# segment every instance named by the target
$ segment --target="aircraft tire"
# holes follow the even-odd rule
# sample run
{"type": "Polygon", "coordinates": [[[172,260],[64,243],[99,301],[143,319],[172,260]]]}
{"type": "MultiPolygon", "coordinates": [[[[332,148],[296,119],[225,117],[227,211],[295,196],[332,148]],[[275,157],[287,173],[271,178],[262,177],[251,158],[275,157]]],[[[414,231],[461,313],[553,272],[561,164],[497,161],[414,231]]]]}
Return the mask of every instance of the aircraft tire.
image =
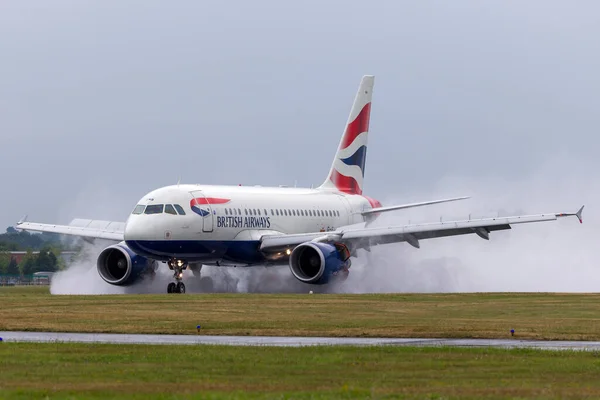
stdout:
{"type": "Polygon", "coordinates": [[[169,293],[175,293],[177,288],[175,283],[173,282],[172,282],[168,284],[167,291],[169,293]]]}

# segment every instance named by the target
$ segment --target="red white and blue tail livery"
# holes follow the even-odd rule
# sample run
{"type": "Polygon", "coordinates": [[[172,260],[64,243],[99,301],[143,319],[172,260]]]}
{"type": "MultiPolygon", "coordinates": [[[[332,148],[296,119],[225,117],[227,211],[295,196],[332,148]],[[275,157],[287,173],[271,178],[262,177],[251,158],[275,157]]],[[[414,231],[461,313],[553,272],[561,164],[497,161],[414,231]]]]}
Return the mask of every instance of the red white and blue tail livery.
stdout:
{"type": "Polygon", "coordinates": [[[215,186],[198,184],[181,184],[159,188],[143,196],[135,206],[126,222],[75,219],[68,225],[43,224],[24,221],[17,223],[17,229],[81,236],[87,240],[102,239],[116,242],[100,252],[97,261],[97,272],[107,282],[114,285],[132,285],[164,263],[174,274],[174,278],[167,288],[168,293],[184,293],[183,270],[194,269],[194,279],[198,279],[202,265],[231,266],[262,266],[288,264],[292,278],[308,284],[318,285],[340,280],[348,276],[352,258],[358,249],[389,243],[404,242],[418,249],[422,240],[469,234],[488,240],[491,232],[509,229],[515,224],[550,221],[567,216],[575,216],[581,221],[583,206],[576,213],[556,213],[380,227],[373,227],[372,223],[381,213],[465,199],[461,197],[398,205],[383,206],[376,200],[364,195],[366,159],[374,82],[374,76],[363,76],[330,170],[321,186],[315,189],[278,187],[215,186]]]}
{"type": "Polygon", "coordinates": [[[321,186],[321,189],[331,189],[350,194],[362,195],[366,160],[372,95],[374,80],[374,76],[364,76],[358,90],[341,140],[327,179],[321,186]]]}

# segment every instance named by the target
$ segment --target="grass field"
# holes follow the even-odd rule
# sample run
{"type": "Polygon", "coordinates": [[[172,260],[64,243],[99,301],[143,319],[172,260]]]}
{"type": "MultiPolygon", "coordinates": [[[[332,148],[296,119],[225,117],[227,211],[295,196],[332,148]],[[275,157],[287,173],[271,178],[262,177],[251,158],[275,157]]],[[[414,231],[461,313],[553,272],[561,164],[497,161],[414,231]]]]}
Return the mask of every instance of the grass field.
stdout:
{"type": "Polygon", "coordinates": [[[248,294],[65,296],[51,296],[47,287],[0,287],[0,330],[137,333],[163,333],[196,334],[196,325],[202,325],[202,334],[219,335],[270,335],[389,337],[493,338],[510,338],[510,329],[515,329],[516,338],[580,340],[600,340],[600,295],[594,294],[416,294],[368,295],[248,294]]]}
{"type": "Polygon", "coordinates": [[[518,350],[382,347],[365,348],[353,347],[266,348],[252,347],[107,345],[61,344],[27,344],[5,343],[0,345],[0,399],[46,398],[55,399],[108,398],[166,399],[209,398],[281,398],[329,399],[334,398],[507,398],[600,398],[600,359],[598,353],[518,350]]]}

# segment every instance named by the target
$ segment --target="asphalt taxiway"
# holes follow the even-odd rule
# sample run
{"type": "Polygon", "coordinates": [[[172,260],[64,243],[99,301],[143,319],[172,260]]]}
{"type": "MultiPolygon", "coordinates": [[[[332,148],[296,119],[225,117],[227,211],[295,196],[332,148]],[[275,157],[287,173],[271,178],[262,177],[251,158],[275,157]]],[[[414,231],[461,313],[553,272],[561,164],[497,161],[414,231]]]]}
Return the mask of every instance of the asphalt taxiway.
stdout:
{"type": "Polygon", "coordinates": [[[34,332],[24,332],[13,331],[9,332],[0,332],[0,337],[5,342],[66,343],[138,344],[169,345],[218,345],[294,347],[323,345],[328,346],[346,345],[361,346],[393,345],[398,346],[430,346],[478,347],[499,348],[524,348],[558,350],[600,351],[600,341],[556,341],[522,340],[516,338],[504,339],[442,339],[420,338],[343,338],[321,337],[280,337],[258,336],[219,336],[195,335],[122,334],[86,333],[34,332]]]}

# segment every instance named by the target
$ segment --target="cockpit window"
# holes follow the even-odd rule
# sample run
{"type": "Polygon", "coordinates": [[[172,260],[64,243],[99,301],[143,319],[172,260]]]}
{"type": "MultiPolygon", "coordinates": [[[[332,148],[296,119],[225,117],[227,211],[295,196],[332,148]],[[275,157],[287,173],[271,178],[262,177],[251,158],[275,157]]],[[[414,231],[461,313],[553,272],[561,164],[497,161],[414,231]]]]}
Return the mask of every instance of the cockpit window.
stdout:
{"type": "Polygon", "coordinates": [[[159,214],[163,213],[164,204],[157,204],[155,205],[148,205],[145,210],[145,214],[159,214]]]}
{"type": "Polygon", "coordinates": [[[165,213],[174,215],[178,215],[177,214],[173,206],[174,205],[168,204],[166,205],[165,206],[165,213]]]}
{"type": "Polygon", "coordinates": [[[141,214],[143,213],[146,206],[144,205],[137,205],[134,209],[132,213],[133,214],[141,214]]]}
{"type": "Polygon", "coordinates": [[[186,214],[183,208],[178,204],[174,204],[175,209],[176,209],[180,216],[181,215],[186,215],[186,214]]]}

